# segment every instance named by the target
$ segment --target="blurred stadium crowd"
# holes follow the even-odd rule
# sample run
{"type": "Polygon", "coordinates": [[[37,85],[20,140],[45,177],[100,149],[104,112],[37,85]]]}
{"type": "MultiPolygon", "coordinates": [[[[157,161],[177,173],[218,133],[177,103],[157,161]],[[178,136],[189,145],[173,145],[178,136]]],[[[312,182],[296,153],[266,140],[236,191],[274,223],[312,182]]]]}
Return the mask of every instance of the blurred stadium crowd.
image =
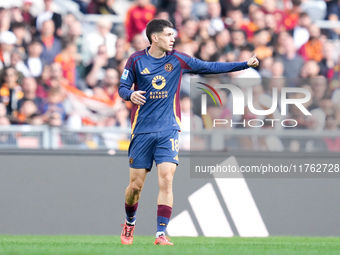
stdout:
{"type": "MultiPolygon", "coordinates": [[[[131,103],[122,101],[118,94],[119,79],[128,57],[134,52],[146,48],[149,44],[144,34],[146,23],[153,18],[161,18],[171,20],[176,30],[176,43],[175,48],[197,58],[207,61],[247,61],[255,51],[260,62],[259,68],[213,77],[217,83],[228,82],[231,78],[250,79],[245,82],[240,82],[240,87],[254,87],[254,106],[265,108],[273,87],[302,87],[311,91],[312,100],[304,106],[311,111],[312,116],[306,118],[299,109],[292,108],[288,109],[289,117],[298,120],[297,128],[317,130],[338,130],[340,125],[340,67],[339,40],[340,28],[320,29],[316,21],[322,19],[337,21],[340,15],[340,6],[337,0],[320,1],[286,0],[147,0],[125,1],[105,0],[74,0],[83,14],[100,14],[91,29],[87,26],[72,13],[58,14],[56,3],[51,0],[37,1],[45,6],[42,11],[35,13],[32,7],[34,0],[24,0],[19,4],[0,7],[0,125],[21,124],[79,127],[85,126],[118,127],[125,129],[130,128],[129,111],[131,103]],[[321,2],[325,7],[323,16],[321,9],[313,14],[307,6],[316,6],[321,2]],[[111,15],[122,16],[124,23],[112,23],[111,15]],[[126,2],[128,7],[124,10],[120,9],[121,2],[126,2]]],[[[208,118],[203,120],[198,117],[199,109],[192,108],[190,103],[193,93],[190,89],[190,79],[193,75],[184,75],[181,91],[183,130],[190,130],[190,124],[185,117],[192,116],[192,128],[198,130],[211,127],[211,119],[215,118],[232,119],[230,99],[225,91],[221,92],[225,107],[217,110],[213,106],[208,108],[208,118]]],[[[249,113],[245,113],[244,119],[257,118],[249,113]]]]}

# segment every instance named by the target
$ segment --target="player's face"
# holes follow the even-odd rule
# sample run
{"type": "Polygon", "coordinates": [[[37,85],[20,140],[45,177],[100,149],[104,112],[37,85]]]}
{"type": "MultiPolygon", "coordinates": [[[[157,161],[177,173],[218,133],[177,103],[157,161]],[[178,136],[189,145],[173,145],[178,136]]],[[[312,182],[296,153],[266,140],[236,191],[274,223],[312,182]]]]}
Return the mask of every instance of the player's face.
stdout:
{"type": "Polygon", "coordinates": [[[163,32],[158,34],[158,47],[162,50],[166,52],[174,50],[173,49],[173,48],[175,40],[174,35],[174,30],[171,28],[168,27],[164,28],[163,32]]]}

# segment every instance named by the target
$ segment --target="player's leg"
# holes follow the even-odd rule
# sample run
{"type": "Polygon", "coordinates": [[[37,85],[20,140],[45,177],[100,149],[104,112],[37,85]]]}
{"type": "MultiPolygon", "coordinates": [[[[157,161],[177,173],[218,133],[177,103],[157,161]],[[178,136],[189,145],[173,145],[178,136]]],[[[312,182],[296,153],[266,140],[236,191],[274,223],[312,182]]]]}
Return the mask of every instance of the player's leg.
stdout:
{"type": "Polygon", "coordinates": [[[125,207],[126,217],[125,224],[123,224],[123,228],[121,236],[121,240],[122,244],[132,244],[133,240],[133,234],[135,226],[138,203],[141,193],[146,177],[147,171],[151,169],[153,160],[153,139],[152,135],[146,134],[138,134],[140,135],[135,135],[130,143],[129,150],[130,176],[129,184],[125,192],[125,207]]]}
{"type": "Polygon", "coordinates": [[[175,163],[168,162],[164,162],[157,165],[158,170],[158,174],[159,192],[157,201],[158,205],[157,216],[157,228],[155,244],[166,245],[172,245],[172,243],[168,241],[165,236],[165,232],[171,216],[173,203],[173,179],[175,171],[177,166],[175,163]]]}
{"type": "Polygon", "coordinates": [[[146,178],[147,170],[145,169],[130,168],[130,179],[129,184],[125,192],[125,206],[126,218],[121,235],[121,243],[127,245],[131,245],[133,241],[133,235],[135,227],[136,218],[136,214],[138,206],[138,203],[144,183],[146,178]]]}
{"type": "Polygon", "coordinates": [[[160,138],[155,151],[155,160],[157,165],[158,171],[159,192],[158,197],[157,224],[157,228],[155,244],[166,245],[174,245],[170,242],[169,242],[165,236],[165,232],[171,216],[173,203],[173,191],[172,187],[174,174],[178,163],[178,133],[177,129],[172,131],[168,131],[160,134],[160,138]]]}
{"type": "Polygon", "coordinates": [[[138,205],[138,203],[145,180],[146,179],[147,169],[142,169],[130,168],[130,181],[128,187],[126,188],[125,195],[125,205],[126,217],[126,221],[128,225],[135,225],[136,217],[136,213],[138,205]]]}

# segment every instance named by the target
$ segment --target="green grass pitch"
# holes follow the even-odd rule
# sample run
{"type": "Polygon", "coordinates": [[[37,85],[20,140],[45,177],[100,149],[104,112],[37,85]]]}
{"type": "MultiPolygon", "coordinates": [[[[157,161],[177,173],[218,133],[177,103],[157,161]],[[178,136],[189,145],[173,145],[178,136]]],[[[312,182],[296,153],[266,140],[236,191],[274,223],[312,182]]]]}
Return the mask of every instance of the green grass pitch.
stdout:
{"type": "Polygon", "coordinates": [[[155,254],[159,255],[174,254],[178,255],[187,254],[199,255],[202,254],[224,254],[265,255],[272,254],[279,255],[283,254],[310,255],[319,254],[325,255],[340,254],[340,238],[332,237],[323,238],[317,237],[280,237],[258,238],[242,238],[238,237],[230,238],[211,238],[199,237],[195,238],[181,237],[175,237],[171,238],[175,245],[173,246],[153,246],[154,237],[142,236],[135,236],[133,246],[126,246],[120,245],[120,236],[0,236],[0,255],[7,255],[79,255],[85,254],[88,255],[108,255],[117,254],[150,255],[155,254]]]}

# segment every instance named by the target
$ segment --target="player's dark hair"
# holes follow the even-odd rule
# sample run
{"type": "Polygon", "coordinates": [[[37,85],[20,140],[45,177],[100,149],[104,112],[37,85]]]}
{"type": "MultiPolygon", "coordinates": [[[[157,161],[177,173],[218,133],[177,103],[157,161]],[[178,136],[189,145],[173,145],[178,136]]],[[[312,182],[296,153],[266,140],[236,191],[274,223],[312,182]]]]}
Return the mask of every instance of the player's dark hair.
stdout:
{"type": "Polygon", "coordinates": [[[148,39],[150,43],[151,44],[152,44],[152,40],[151,37],[153,33],[158,33],[163,32],[164,28],[169,27],[169,28],[173,28],[173,24],[170,21],[161,19],[152,19],[147,25],[146,30],[146,34],[148,39]]]}

